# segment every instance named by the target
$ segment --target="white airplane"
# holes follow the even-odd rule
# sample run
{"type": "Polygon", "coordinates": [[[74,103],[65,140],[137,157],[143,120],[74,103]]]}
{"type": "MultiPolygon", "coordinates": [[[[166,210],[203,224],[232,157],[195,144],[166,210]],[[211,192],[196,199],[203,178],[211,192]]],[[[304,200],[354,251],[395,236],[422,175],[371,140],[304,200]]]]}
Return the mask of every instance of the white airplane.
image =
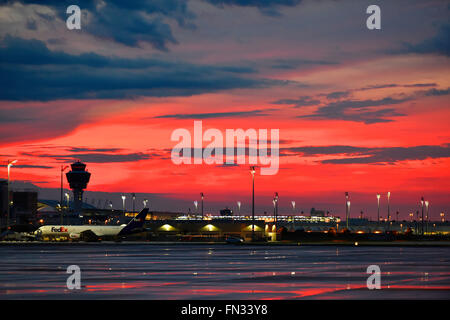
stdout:
{"type": "Polygon", "coordinates": [[[97,240],[103,237],[119,237],[131,234],[138,229],[142,228],[149,209],[145,208],[134,218],[129,223],[118,226],[98,225],[48,225],[42,226],[33,233],[37,237],[42,237],[46,236],[51,237],[59,237],[64,236],[72,239],[89,240],[97,240]]]}

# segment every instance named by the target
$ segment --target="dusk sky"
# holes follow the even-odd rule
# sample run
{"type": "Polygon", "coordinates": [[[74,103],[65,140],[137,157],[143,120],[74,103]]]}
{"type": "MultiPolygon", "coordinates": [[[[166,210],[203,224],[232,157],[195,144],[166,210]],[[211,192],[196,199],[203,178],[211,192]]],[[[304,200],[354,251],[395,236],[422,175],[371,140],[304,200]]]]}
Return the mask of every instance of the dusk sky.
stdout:
{"type": "MultiPolygon", "coordinates": [[[[205,193],[205,209],[216,214],[225,205],[235,209],[237,200],[242,202],[242,212],[249,212],[251,201],[251,176],[248,165],[173,164],[170,157],[172,148],[178,143],[170,140],[172,132],[181,127],[193,132],[194,120],[203,120],[203,129],[216,128],[225,133],[226,129],[280,129],[280,167],[277,175],[255,175],[257,213],[271,212],[274,191],[280,194],[281,213],[292,213],[291,201],[296,201],[297,212],[315,207],[340,216],[344,215],[346,190],[351,195],[351,216],[356,217],[362,209],[365,216],[376,217],[376,194],[381,193],[382,217],[386,216],[386,192],[391,191],[391,212],[400,211],[400,218],[409,219],[408,213],[418,210],[421,195],[429,200],[431,217],[437,219],[441,211],[450,214],[450,102],[450,44],[449,1],[362,1],[240,0],[56,1],[0,1],[0,178],[7,178],[7,159],[19,159],[11,172],[11,180],[31,183],[42,188],[60,188],[60,166],[81,159],[92,174],[87,191],[114,193],[139,193],[140,198],[149,197],[151,208],[158,210],[191,210],[201,191],[205,193]],[[66,8],[74,3],[82,9],[81,30],[68,30],[66,8]],[[381,8],[381,30],[368,30],[366,8],[375,3],[381,8]]],[[[121,200],[115,195],[114,204],[120,208],[121,200]]]]}

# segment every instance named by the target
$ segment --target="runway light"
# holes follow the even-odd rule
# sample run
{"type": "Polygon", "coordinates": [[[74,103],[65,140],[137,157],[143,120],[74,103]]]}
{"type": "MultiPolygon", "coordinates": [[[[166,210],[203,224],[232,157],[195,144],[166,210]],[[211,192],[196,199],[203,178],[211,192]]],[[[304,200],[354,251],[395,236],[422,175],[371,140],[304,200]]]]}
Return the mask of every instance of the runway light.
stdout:
{"type": "Polygon", "coordinates": [[[204,229],[207,229],[209,231],[214,231],[218,230],[218,228],[211,224],[207,224],[209,225],[204,226],[204,229]]]}
{"type": "Polygon", "coordinates": [[[357,246],[358,246],[358,242],[355,242],[354,245],[357,246]]]}
{"type": "Polygon", "coordinates": [[[175,228],[168,224],[164,224],[164,225],[160,227],[162,229],[166,231],[170,231],[175,229],[175,228]]]}

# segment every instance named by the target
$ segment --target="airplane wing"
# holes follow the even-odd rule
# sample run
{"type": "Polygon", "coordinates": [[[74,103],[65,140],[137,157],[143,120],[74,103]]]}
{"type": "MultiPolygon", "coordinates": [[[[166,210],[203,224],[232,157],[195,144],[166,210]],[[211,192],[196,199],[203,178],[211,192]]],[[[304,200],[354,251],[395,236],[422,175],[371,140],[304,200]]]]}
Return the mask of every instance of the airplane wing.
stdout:
{"type": "MultiPolygon", "coordinates": [[[[86,230],[82,232],[79,235],[80,240],[84,241],[89,242],[99,241],[99,237],[91,230],[86,230]]],[[[72,235],[71,236],[72,238],[72,235]]]]}

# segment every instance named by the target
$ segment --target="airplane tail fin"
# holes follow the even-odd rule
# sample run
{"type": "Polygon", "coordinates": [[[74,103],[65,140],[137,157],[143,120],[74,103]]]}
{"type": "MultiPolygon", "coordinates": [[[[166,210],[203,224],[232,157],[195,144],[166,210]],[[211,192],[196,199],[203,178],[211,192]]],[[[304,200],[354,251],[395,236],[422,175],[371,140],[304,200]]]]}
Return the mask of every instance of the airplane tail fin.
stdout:
{"type": "Polygon", "coordinates": [[[149,209],[148,208],[144,208],[141,212],[128,223],[119,233],[119,235],[129,234],[133,230],[137,228],[142,228],[144,224],[145,220],[146,217],[149,211],[149,209]]]}

